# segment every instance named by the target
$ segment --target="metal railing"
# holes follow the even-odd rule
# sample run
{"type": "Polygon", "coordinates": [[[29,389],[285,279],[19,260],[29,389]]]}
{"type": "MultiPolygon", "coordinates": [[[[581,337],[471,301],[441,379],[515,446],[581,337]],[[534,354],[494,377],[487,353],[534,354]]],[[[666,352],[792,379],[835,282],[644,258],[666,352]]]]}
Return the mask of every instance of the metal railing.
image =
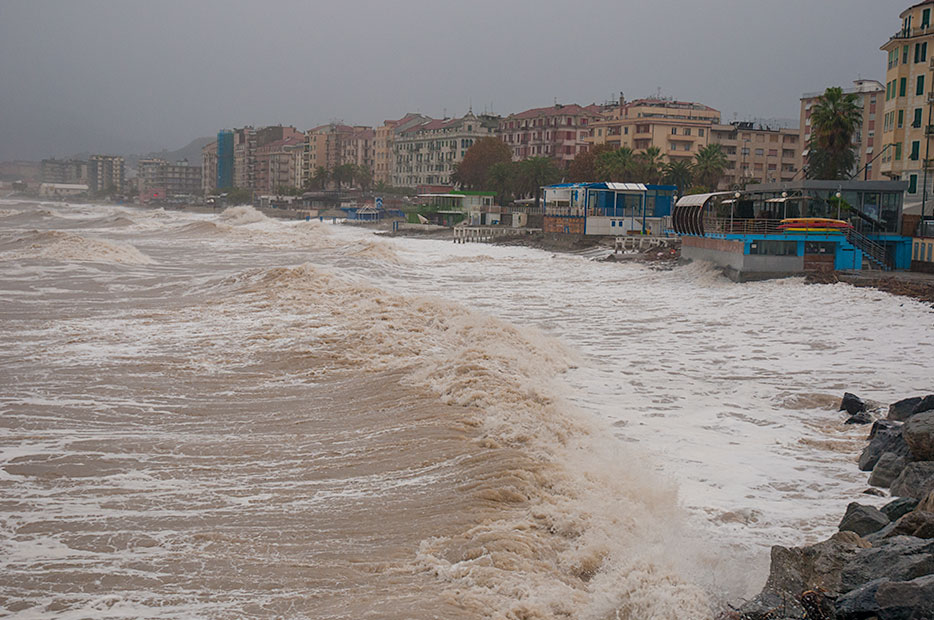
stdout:
{"type": "Polygon", "coordinates": [[[778,234],[783,232],[778,227],[782,220],[768,219],[737,219],[705,217],[703,221],[704,234],[778,234]]]}
{"type": "Polygon", "coordinates": [[[884,246],[873,241],[864,235],[853,229],[846,229],[846,238],[850,243],[862,251],[864,255],[869,259],[870,263],[874,263],[883,270],[887,270],[891,269],[891,265],[887,257],[886,250],[884,246]]]}

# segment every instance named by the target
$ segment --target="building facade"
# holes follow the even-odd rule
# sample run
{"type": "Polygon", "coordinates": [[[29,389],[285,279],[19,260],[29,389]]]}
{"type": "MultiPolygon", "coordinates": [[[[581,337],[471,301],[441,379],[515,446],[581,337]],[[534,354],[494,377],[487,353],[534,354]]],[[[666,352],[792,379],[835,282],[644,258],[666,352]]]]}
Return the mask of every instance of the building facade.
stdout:
{"type": "Polygon", "coordinates": [[[932,25],[934,2],[929,0],[915,4],[900,13],[901,29],[880,48],[887,54],[884,110],[881,145],[888,145],[880,160],[881,173],[887,177],[909,182],[907,201],[921,201],[922,193],[927,197],[931,196],[932,170],[929,164],[929,144],[934,73],[934,29],[932,25]],[[927,170],[927,191],[924,193],[925,170],[927,170]]]}
{"type": "Polygon", "coordinates": [[[619,106],[607,113],[603,119],[592,123],[588,140],[593,145],[608,144],[615,148],[627,147],[638,153],[656,146],[669,161],[693,159],[697,152],[709,143],[711,127],[720,123],[720,111],[700,103],[678,101],[667,99],[643,99],[627,102],[621,97],[619,106]]]}
{"type": "Polygon", "coordinates": [[[415,126],[430,122],[430,118],[419,114],[409,113],[400,119],[384,121],[382,126],[375,128],[373,142],[373,179],[375,184],[382,183],[388,185],[392,184],[395,165],[394,147],[396,136],[402,132],[415,126]]]}
{"type": "Polygon", "coordinates": [[[125,163],[123,157],[110,155],[93,155],[88,162],[88,185],[90,193],[97,193],[122,192],[125,184],[125,163]]]}
{"type": "MultiPolygon", "coordinates": [[[[862,115],[862,123],[853,138],[853,144],[857,151],[857,159],[851,174],[863,180],[884,180],[882,163],[885,157],[881,150],[885,142],[881,132],[878,138],[875,131],[883,129],[881,123],[876,122],[882,120],[883,106],[883,97],[887,89],[878,81],[861,79],[854,81],[854,87],[844,89],[844,94],[856,95],[862,115]]],[[[807,169],[808,143],[811,137],[811,114],[823,91],[803,94],[800,100],[800,115],[799,134],[802,147],[797,166],[807,169]]]]}
{"type": "Polygon", "coordinates": [[[276,193],[282,188],[298,189],[303,187],[302,174],[302,163],[304,152],[304,135],[297,131],[285,138],[270,143],[257,148],[257,191],[276,193]]]}
{"type": "Polygon", "coordinates": [[[372,128],[365,126],[353,126],[335,123],[309,129],[305,134],[304,173],[305,184],[310,183],[317,169],[322,168],[331,171],[344,164],[351,164],[373,171],[376,133],[372,128]]]}
{"type": "Polygon", "coordinates": [[[65,184],[87,184],[88,178],[88,162],[81,160],[69,160],[43,159],[40,163],[40,180],[42,183],[65,184]]]}
{"type": "Polygon", "coordinates": [[[499,123],[497,136],[512,149],[514,162],[533,157],[550,157],[564,167],[568,167],[577,154],[590,148],[590,127],[602,118],[604,107],[596,105],[582,106],[575,104],[566,105],[556,104],[550,107],[531,109],[505,117],[499,123]]]}
{"type": "Polygon", "coordinates": [[[488,115],[476,115],[469,111],[464,117],[431,121],[411,127],[396,135],[393,150],[395,158],[395,168],[393,172],[393,185],[400,187],[414,187],[422,185],[448,185],[452,183],[452,177],[457,164],[462,161],[467,151],[476,140],[486,137],[494,137],[499,127],[499,117],[488,115]]]}
{"type": "Polygon", "coordinates": [[[750,122],[736,122],[729,124],[714,124],[710,126],[709,144],[719,144],[727,159],[727,165],[718,187],[722,190],[743,187],[750,183],[790,182],[802,176],[800,169],[801,142],[798,129],[775,129],[750,122]]]}
{"type": "Polygon", "coordinates": [[[202,193],[202,166],[190,166],[186,159],[173,164],[165,160],[157,158],[139,160],[137,180],[140,203],[183,200],[202,193]]]}
{"type": "Polygon", "coordinates": [[[222,130],[217,134],[216,169],[216,176],[215,191],[223,191],[234,187],[234,132],[230,130],[222,130]]]}
{"type": "Polygon", "coordinates": [[[218,155],[218,143],[216,140],[202,147],[202,194],[206,196],[213,193],[217,187],[218,155]]]}

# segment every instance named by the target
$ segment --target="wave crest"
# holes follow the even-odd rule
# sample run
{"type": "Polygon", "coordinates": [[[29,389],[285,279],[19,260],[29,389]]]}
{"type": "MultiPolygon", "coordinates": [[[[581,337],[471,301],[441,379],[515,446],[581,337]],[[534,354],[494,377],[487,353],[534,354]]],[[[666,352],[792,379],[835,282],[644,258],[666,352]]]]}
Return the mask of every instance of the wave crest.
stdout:
{"type": "Polygon", "coordinates": [[[112,241],[89,238],[77,234],[60,231],[39,231],[35,230],[0,245],[0,256],[4,260],[17,260],[27,258],[38,258],[64,261],[107,262],[127,264],[153,264],[153,260],[131,245],[112,241]]]}

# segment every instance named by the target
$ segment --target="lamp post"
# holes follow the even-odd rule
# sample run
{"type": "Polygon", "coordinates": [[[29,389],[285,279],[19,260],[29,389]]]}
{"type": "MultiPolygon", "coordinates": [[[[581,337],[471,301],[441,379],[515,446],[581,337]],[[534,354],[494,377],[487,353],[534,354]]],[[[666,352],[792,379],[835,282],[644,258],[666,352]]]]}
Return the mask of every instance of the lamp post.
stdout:
{"type": "Polygon", "coordinates": [[[733,219],[735,207],[738,203],[740,196],[741,198],[741,194],[738,190],[734,194],[734,200],[731,205],[730,222],[730,232],[733,233],[733,219]]]}
{"type": "Polygon", "coordinates": [[[842,196],[842,192],[838,189],[838,190],[835,194],[836,199],[837,197],[837,217],[836,219],[840,220],[841,200],[842,196]]]}
{"type": "Polygon", "coordinates": [[[782,200],[782,208],[783,214],[782,220],[783,218],[784,220],[787,215],[787,199],[788,195],[787,191],[783,191],[781,194],[782,200]]]}

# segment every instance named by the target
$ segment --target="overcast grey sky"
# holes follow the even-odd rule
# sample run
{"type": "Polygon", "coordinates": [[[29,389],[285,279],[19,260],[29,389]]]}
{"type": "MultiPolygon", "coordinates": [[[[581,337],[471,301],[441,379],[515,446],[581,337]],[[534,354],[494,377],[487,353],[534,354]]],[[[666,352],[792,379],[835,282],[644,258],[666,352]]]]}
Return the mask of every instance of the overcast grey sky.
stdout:
{"type": "Polygon", "coordinates": [[[884,80],[884,54],[877,48],[899,29],[898,15],[912,0],[575,0],[328,0],[248,2],[237,0],[0,0],[0,160],[61,156],[84,151],[128,153],[180,148],[192,139],[227,127],[284,123],[304,129],[333,120],[372,125],[414,110],[432,116],[464,114],[471,102],[474,110],[506,114],[557,102],[585,104],[615,98],[620,90],[630,99],[655,94],[702,102],[721,110],[724,121],[754,117],[797,118],[801,93],[846,84],[859,77],[884,80]]]}

